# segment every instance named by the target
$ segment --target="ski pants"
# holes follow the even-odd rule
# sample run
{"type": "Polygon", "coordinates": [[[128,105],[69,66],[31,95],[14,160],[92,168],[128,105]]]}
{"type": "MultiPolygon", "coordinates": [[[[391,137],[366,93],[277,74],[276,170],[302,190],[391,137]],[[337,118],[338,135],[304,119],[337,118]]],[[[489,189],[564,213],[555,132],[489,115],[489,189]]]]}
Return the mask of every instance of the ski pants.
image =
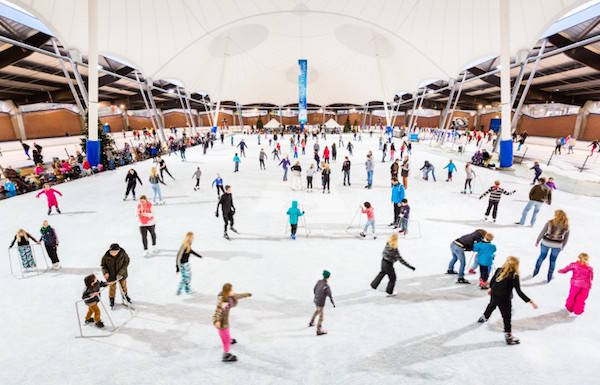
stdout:
{"type": "Polygon", "coordinates": [[[127,186],[125,196],[125,198],[127,198],[130,192],[131,192],[135,200],[135,191],[136,183],[128,183],[127,186]]]}
{"type": "Polygon", "coordinates": [[[530,224],[531,224],[532,227],[535,223],[537,215],[543,203],[543,202],[536,201],[530,200],[527,204],[523,210],[521,218],[519,223],[524,226],[528,212],[533,208],[533,212],[530,224]]]}
{"type": "Polygon", "coordinates": [[[95,304],[88,305],[88,311],[85,317],[85,321],[91,319],[93,314],[93,318],[96,323],[100,321],[101,321],[101,313],[99,308],[98,303],[93,303],[95,304]]]}
{"type": "Polygon", "coordinates": [[[566,301],[565,308],[570,312],[572,312],[578,315],[583,314],[585,306],[585,302],[589,294],[590,289],[582,287],[574,286],[572,285],[570,289],[569,295],[566,301]]]}
{"type": "Polygon", "coordinates": [[[485,214],[486,218],[488,215],[489,217],[490,211],[492,211],[492,216],[495,221],[495,218],[496,220],[499,201],[494,201],[490,200],[489,199],[488,204],[485,214]]]}
{"type": "Polygon", "coordinates": [[[121,280],[114,284],[109,286],[109,298],[114,299],[116,294],[117,284],[120,284],[122,289],[123,294],[126,295],[127,293],[127,283],[125,278],[122,278],[121,280]]]}
{"type": "Polygon", "coordinates": [[[324,315],[324,311],[323,313],[324,307],[320,306],[316,306],[316,309],[311,318],[311,319],[310,323],[313,324],[317,316],[319,317],[317,323],[317,330],[320,330],[322,326],[324,315]]]}
{"type": "Polygon", "coordinates": [[[181,294],[182,289],[187,294],[189,294],[191,289],[190,290],[191,276],[191,267],[189,261],[188,263],[184,263],[180,265],[180,268],[181,280],[178,287],[177,294],[181,294]]]}
{"type": "Polygon", "coordinates": [[[391,295],[393,293],[396,281],[396,276],[395,271],[393,267],[393,263],[386,260],[382,258],[381,265],[381,270],[372,282],[371,287],[376,290],[383,278],[387,275],[389,279],[389,281],[386,288],[386,292],[391,295]]]}
{"type": "Polygon", "coordinates": [[[453,242],[452,242],[450,246],[452,255],[452,258],[448,266],[448,270],[453,270],[455,265],[458,260],[459,262],[459,267],[458,278],[464,278],[465,263],[466,265],[465,256],[465,249],[453,242]]]}
{"type": "Polygon", "coordinates": [[[45,248],[50,259],[53,264],[58,263],[59,263],[59,259],[57,255],[57,246],[47,245],[45,245],[45,248]]]}
{"type": "Polygon", "coordinates": [[[231,343],[230,329],[228,328],[224,328],[226,329],[218,329],[218,331],[220,338],[222,342],[223,348],[224,353],[229,353],[229,351],[231,343]]]}
{"type": "Polygon", "coordinates": [[[230,211],[231,212],[223,212],[224,228],[224,232],[227,232],[228,226],[233,227],[234,223],[234,213],[230,211]]]}
{"type": "Polygon", "coordinates": [[[350,185],[350,171],[348,170],[346,171],[344,171],[343,180],[344,186],[347,182],[348,185],[350,185]]]}
{"type": "Polygon", "coordinates": [[[489,319],[493,311],[498,307],[501,313],[503,320],[505,333],[511,333],[511,320],[512,312],[511,301],[510,297],[506,298],[494,296],[491,295],[490,302],[484,312],[484,318],[489,319]]]}
{"type": "Polygon", "coordinates": [[[142,239],[144,250],[148,250],[148,245],[147,236],[148,232],[149,232],[151,236],[152,244],[154,247],[156,244],[156,240],[155,225],[150,225],[152,226],[140,226],[140,231],[142,239]]]}
{"type": "Polygon", "coordinates": [[[538,274],[542,264],[547,257],[550,251],[550,259],[548,273],[547,277],[548,281],[551,281],[555,267],[555,263],[558,256],[562,248],[554,248],[546,246],[542,243],[540,246],[540,254],[536,262],[536,265],[533,274],[534,277],[538,274]]]}

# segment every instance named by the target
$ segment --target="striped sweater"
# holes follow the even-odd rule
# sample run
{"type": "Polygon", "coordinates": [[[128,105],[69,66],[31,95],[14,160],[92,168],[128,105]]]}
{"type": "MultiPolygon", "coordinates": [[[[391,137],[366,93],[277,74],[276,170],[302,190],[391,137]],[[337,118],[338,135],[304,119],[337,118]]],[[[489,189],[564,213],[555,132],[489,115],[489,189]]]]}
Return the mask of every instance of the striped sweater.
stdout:
{"type": "Polygon", "coordinates": [[[502,194],[507,195],[511,195],[515,193],[516,191],[509,192],[504,189],[500,187],[492,186],[485,193],[481,195],[479,199],[481,199],[484,197],[489,194],[490,196],[489,200],[492,201],[499,201],[501,198],[502,194]]]}

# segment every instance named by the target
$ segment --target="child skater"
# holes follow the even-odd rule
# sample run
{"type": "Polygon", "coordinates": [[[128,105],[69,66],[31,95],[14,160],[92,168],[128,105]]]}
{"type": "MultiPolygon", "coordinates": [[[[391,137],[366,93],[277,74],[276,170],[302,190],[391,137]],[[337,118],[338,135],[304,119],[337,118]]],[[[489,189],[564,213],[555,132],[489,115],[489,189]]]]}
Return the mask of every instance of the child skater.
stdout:
{"type": "Polygon", "coordinates": [[[408,203],[407,199],[402,199],[399,210],[399,214],[398,219],[400,230],[399,229],[399,234],[407,235],[408,231],[408,227],[410,212],[410,207],[408,203]]]}
{"type": "Polygon", "coordinates": [[[194,191],[196,191],[200,189],[199,184],[200,186],[200,180],[202,173],[200,168],[199,165],[192,176],[192,178],[194,178],[196,179],[196,183],[194,187],[194,191]]]}
{"type": "Polygon", "coordinates": [[[446,182],[448,182],[452,181],[452,177],[455,170],[456,170],[456,166],[451,159],[449,162],[444,168],[444,169],[448,169],[448,173],[446,182]]]}
{"type": "Polygon", "coordinates": [[[546,186],[550,188],[552,190],[556,190],[556,188],[557,188],[555,184],[554,179],[553,177],[548,177],[546,184],[546,186]]]}
{"type": "Polygon", "coordinates": [[[472,194],[472,184],[471,186],[472,181],[476,175],[471,166],[471,162],[467,162],[465,165],[465,171],[466,177],[464,187],[464,189],[462,193],[465,194],[467,193],[467,186],[469,189],[469,194],[472,194]]]}
{"type": "Polygon", "coordinates": [[[364,202],[361,206],[361,211],[362,213],[367,215],[367,221],[362,232],[360,234],[361,237],[365,238],[369,226],[371,227],[373,236],[373,239],[376,239],[375,226],[374,209],[370,202],[364,202]]]}
{"type": "Polygon", "coordinates": [[[101,319],[101,312],[98,304],[100,301],[100,288],[115,284],[111,282],[98,281],[97,277],[93,273],[84,278],[85,290],[83,291],[82,298],[88,307],[88,311],[85,317],[85,324],[95,323],[96,327],[103,329],[104,325],[101,319]]]}
{"type": "Polygon", "coordinates": [[[498,206],[500,200],[503,194],[506,195],[510,195],[514,194],[517,190],[510,192],[500,187],[500,181],[496,180],[492,186],[484,193],[478,198],[481,199],[487,195],[490,195],[487,208],[485,214],[484,221],[487,221],[491,210],[493,207],[492,215],[494,224],[496,221],[498,206]]]}
{"type": "Polygon", "coordinates": [[[314,166],[315,165],[311,163],[306,173],[307,185],[307,192],[312,192],[313,188],[313,177],[316,171],[314,166]]]}
{"type": "Polygon", "coordinates": [[[324,194],[326,189],[328,194],[330,193],[330,175],[331,173],[330,168],[328,163],[323,163],[321,164],[322,170],[321,169],[322,189],[322,193],[324,194]]]}
{"type": "Polygon", "coordinates": [[[25,270],[33,269],[37,268],[37,265],[33,255],[32,249],[29,240],[33,240],[37,244],[41,243],[37,240],[30,234],[23,229],[19,229],[16,234],[13,240],[9,246],[9,248],[12,248],[16,242],[18,247],[18,251],[20,256],[22,265],[25,270]]]}
{"type": "Polygon", "coordinates": [[[475,273],[474,269],[479,265],[480,269],[480,276],[479,285],[482,290],[489,288],[488,283],[489,274],[493,264],[496,250],[496,246],[491,243],[494,238],[494,234],[487,232],[483,240],[474,244],[473,248],[473,252],[477,253],[475,260],[475,262],[469,271],[470,275],[475,273]]]}
{"type": "Polygon", "coordinates": [[[39,198],[41,194],[45,194],[47,199],[48,209],[48,215],[50,215],[52,210],[52,207],[55,207],[56,211],[60,214],[61,212],[58,205],[57,199],[55,194],[59,194],[62,198],[62,193],[50,187],[51,186],[47,183],[43,185],[44,189],[36,195],[36,198],[39,198]]]}
{"type": "Polygon", "coordinates": [[[538,161],[534,161],[534,167],[533,165],[530,169],[534,170],[534,178],[532,183],[530,184],[534,185],[536,185],[535,184],[541,175],[543,171],[541,169],[538,161]]]}
{"type": "Polygon", "coordinates": [[[533,308],[537,309],[538,305],[521,291],[519,276],[519,259],[513,256],[509,256],[502,267],[497,269],[490,282],[490,289],[487,290],[490,297],[490,302],[483,314],[478,320],[479,323],[485,323],[489,318],[497,306],[499,308],[503,319],[505,336],[505,340],[508,345],[520,344],[520,340],[512,335],[511,325],[512,307],[511,303],[513,287],[523,302],[530,303],[533,308]]]}
{"type": "Polygon", "coordinates": [[[40,242],[44,241],[43,242],[48,255],[51,260],[52,264],[52,269],[56,270],[60,269],[60,263],[59,259],[57,255],[58,239],[55,229],[49,225],[48,221],[44,220],[41,227],[40,232],[41,233],[40,242]]]}
{"type": "Polygon", "coordinates": [[[403,259],[398,250],[398,234],[394,233],[388,240],[382,253],[381,270],[372,282],[371,287],[376,290],[385,275],[387,275],[389,279],[386,289],[387,295],[389,297],[395,296],[394,289],[396,281],[396,274],[393,266],[394,262],[398,261],[413,271],[416,269],[403,259]]]}
{"type": "Polygon", "coordinates": [[[176,272],[181,274],[181,279],[176,294],[180,295],[183,289],[187,295],[191,293],[190,282],[191,284],[191,266],[189,262],[189,256],[192,254],[199,258],[203,257],[191,248],[194,237],[193,232],[187,232],[185,237],[178,251],[176,261],[176,272]]]}
{"type": "Polygon", "coordinates": [[[290,237],[292,240],[296,240],[296,235],[299,217],[303,216],[306,213],[298,208],[298,203],[295,199],[286,213],[289,217],[289,223],[291,228],[291,232],[290,237]]]}
{"type": "Polygon", "coordinates": [[[239,165],[241,161],[241,160],[237,153],[236,152],[233,159],[234,165],[234,172],[238,172],[239,170],[239,165]]]}
{"type": "Polygon", "coordinates": [[[216,177],[213,181],[212,184],[213,188],[215,185],[217,189],[218,198],[220,198],[222,192],[224,194],[225,192],[223,186],[223,180],[217,172],[216,177]]]}
{"type": "Polygon", "coordinates": [[[235,307],[240,299],[251,297],[252,293],[234,293],[230,282],[223,285],[222,291],[218,295],[218,301],[217,306],[213,315],[213,324],[217,329],[222,342],[224,352],[222,358],[222,362],[233,362],[237,361],[237,357],[229,352],[230,345],[238,342],[230,337],[229,313],[231,308],[235,307]]]}
{"type": "Polygon", "coordinates": [[[319,280],[316,284],[313,290],[314,297],[313,301],[316,307],[316,309],[311,318],[309,323],[309,327],[314,327],[314,322],[316,317],[319,316],[317,323],[316,335],[318,336],[328,334],[322,327],[323,319],[323,312],[325,304],[327,298],[329,298],[333,307],[335,308],[335,304],[332,295],[330,287],[328,284],[328,280],[331,275],[329,271],[325,270],[322,273],[323,279],[319,280]]]}
{"type": "Polygon", "coordinates": [[[584,312],[585,302],[588,296],[593,278],[593,269],[589,264],[589,257],[587,253],[580,253],[578,257],[578,261],[570,264],[564,268],[559,270],[559,273],[566,273],[572,270],[573,274],[571,280],[570,292],[565,305],[566,309],[571,313],[578,315],[582,314],[584,312]]]}

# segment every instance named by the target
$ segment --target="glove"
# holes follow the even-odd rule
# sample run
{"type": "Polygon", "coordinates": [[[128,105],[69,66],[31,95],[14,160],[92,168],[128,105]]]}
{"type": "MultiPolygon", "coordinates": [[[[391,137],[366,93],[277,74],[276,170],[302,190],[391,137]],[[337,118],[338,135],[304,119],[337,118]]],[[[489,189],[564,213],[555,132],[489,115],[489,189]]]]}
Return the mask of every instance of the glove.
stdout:
{"type": "Polygon", "coordinates": [[[415,267],[411,267],[412,271],[415,271],[417,269],[415,267]]]}
{"type": "Polygon", "coordinates": [[[305,211],[302,211],[302,214],[305,214],[305,211]]]}
{"type": "Polygon", "coordinates": [[[219,211],[215,212],[215,215],[218,219],[219,215],[218,212],[219,211]]]}
{"type": "Polygon", "coordinates": [[[176,267],[176,273],[179,273],[180,271],[178,264],[176,267]]]}

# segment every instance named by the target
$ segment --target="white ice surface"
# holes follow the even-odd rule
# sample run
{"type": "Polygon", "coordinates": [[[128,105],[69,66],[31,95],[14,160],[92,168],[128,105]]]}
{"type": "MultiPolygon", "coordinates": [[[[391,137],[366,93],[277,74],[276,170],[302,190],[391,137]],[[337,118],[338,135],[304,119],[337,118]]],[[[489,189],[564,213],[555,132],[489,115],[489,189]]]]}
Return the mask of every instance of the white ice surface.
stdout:
{"type": "MultiPolygon", "coordinates": [[[[558,258],[557,269],[574,260],[579,251],[587,251],[598,270],[597,224],[600,199],[555,192],[552,207],[544,206],[534,228],[513,226],[527,198],[529,180],[477,168],[476,193],[481,193],[496,177],[518,194],[501,199],[498,225],[480,223],[487,201],[460,194],[464,174],[462,161],[453,183],[444,182],[445,154],[430,152],[428,145],[415,145],[407,197],[411,205],[411,218],[420,224],[422,238],[401,240],[400,253],[416,267],[416,273],[397,265],[397,298],[385,297],[385,280],[377,292],[368,287],[378,271],[391,217],[389,163],[376,162],[374,189],[366,191],[363,161],[369,148],[380,161],[376,140],[365,135],[362,143],[355,142],[351,188],[341,186],[341,152],[332,168],[332,194],[293,192],[281,180],[282,170],[269,159],[267,171],[259,171],[256,137],[248,138],[248,158],[242,158],[241,172],[233,175],[233,150],[227,140],[203,157],[200,147],[188,150],[188,163],[173,156],[166,160],[177,181],[167,180],[166,205],[155,207],[159,253],[150,259],[143,258],[134,201],[123,202],[125,168],[57,186],[65,197],[59,199],[63,214],[48,217],[59,234],[62,271],[17,281],[10,275],[7,262],[0,265],[0,328],[3,337],[0,347],[0,384],[468,384],[497,383],[530,384],[597,384],[600,373],[600,311],[596,287],[591,292],[585,313],[579,318],[567,318],[562,311],[569,287],[569,277],[557,273],[551,284],[542,283],[547,270],[547,260],[539,277],[524,283],[524,291],[541,305],[537,312],[517,297],[513,300],[513,330],[523,344],[509,347],[503,342],[501,317],[497,311],[485,327],[475,323],[487,304],[487,295],[474,285],[457,287],[452,278],[443,275],[450,257],[449,244],[454,238],[481,226],[495,233],[498,247],[497,266],[509,255],[520,256],[522,276],[530,274],[539,251],[533,242],[554,208],[566,209],[572,226],[569,244],[558,258]],[[97,268],[103,254],[111,242],[119,242],[131,257],[129,292],[139,312],[111,338],[79,339],[74,304],[83,291],[83,277],[97,268]],[[231,349],[240,359],[235,365],[220,363],[221,343],[211,321],[218,291],[224,282],[232,282],[235,290],[252,292],[254,297],[242,301],[231,313],[232,334],[240,342],[231,349]],[[338,308],[326,307],[324,325],[330,334],[317,338],[307,324],[312,311],[312,288],[324,268],[332,271],[331,285],[338,308]],[[217,171],[233,187],[238,235],[232,234],[232,242],[222,239],[222,218],[215,218],[216,193],[209,185],[217,171]],[[174,254],[187,230],[196,232],[194,247],[204,258],[191,258],[193,295],[174,296],[179,277],[175,272],[174,254]],[[368,200],[374,204],[379,238],[363,240],[344,231],[360,202],[368,200]],[[285,211],[294,198],[304,207],[312,235],[291,242],[284,233],[285,211]],[[418,169],[426,158],[436,165],[438,183],[420,181],[418,169]],[[198,164],[203,172],[200,191],[193,192],[192,172],[198,164]]],[[[2,236],[6,246],[20,226],[38,237],[41,221],[46,218],[46,201],[29,194],[0,201],[2,236]]],[[[137,193],[151,194],[147,181],[150,161],[134,165],[145,184],[137,193]]],[[[111,313],[118,323],[127,319],[127,310],[119,308],[111,313]]],[[[84,326],[86,333],[97,333],[94,327],[84,326]]],[[[304,167],[313,157],[301,157],[304,167]]]]}

